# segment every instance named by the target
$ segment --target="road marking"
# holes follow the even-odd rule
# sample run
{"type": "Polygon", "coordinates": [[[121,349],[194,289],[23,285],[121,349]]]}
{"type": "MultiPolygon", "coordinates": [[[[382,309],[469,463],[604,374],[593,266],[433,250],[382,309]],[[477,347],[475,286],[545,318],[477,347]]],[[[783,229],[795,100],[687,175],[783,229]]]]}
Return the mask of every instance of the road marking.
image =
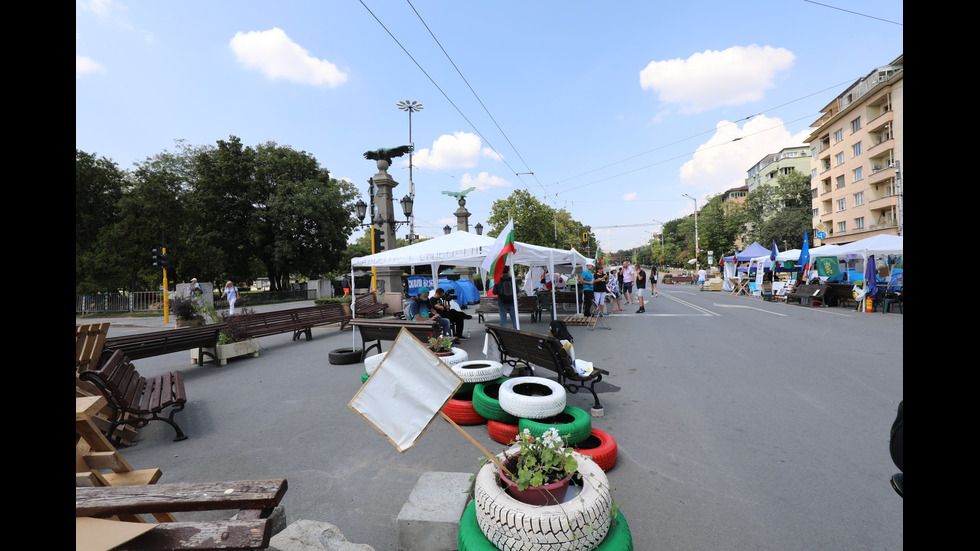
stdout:
{"type": "Polygon", "coordinates": [[[714,306],[724,308],[739,308],[756,310],[765,313],[786,317],[787,314],[778,313],[750,306],[742,305],[727,305],[719,304],[715,303],[714,306]]]}
{"type": "Polygon", "coordinates": [[[675,297],[675,296],[665,294],[664,297],[703,313],[704,315],[715,316],[721,316],[721,314],[714,312],[675,297]]]}

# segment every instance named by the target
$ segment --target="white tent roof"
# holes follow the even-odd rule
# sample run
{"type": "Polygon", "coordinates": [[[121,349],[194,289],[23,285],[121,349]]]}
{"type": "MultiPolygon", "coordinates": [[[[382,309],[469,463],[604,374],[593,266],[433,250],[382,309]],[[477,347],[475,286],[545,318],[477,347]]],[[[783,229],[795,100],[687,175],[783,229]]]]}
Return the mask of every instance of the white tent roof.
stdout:
{"type": "Polygon", "coordinates": [[[872,255],[898,255],[903,254],[903,237],[891,235],[877,235],[847,244],[841,245],[835,254],[842,256],[850,254],[860,255],[864,257],[872,255]]]}
{"type": "MultiPolygon", "coordinates": [[[[457,266],[480,267],[496,240],[487,236],[482,236],[463,231],[456,231],[408,246],[352,259],[352,267],[372,267],[426,265],[432,266],[434,274],[439,266],[457,266]]],[[[573,249],[569,251],[515,242],[516,253],[513,258],[513,263],[529,266],[552,266],[583,266],[588,259],[573,249]]]]}

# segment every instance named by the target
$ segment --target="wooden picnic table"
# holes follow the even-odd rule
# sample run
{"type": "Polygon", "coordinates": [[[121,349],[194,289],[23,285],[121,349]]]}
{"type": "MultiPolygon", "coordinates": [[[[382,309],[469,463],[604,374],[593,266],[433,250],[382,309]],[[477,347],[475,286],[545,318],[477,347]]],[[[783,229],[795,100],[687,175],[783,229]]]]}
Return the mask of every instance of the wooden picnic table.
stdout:
{"type": "Polygon", "coordinates": [[[155,524],[153,529],[125,543],[121,548],[142,551],[173,549],[262,549],[268,547],[272,534],[273,526],[269,516],[282,499],[287,489],[286,479],[160,484],[135,486],[76,487],[76,518],[107,518],[118,515],[131,515],[229,510],[238,511],[233,520],[189,522],[167,522],[155,524]]]}

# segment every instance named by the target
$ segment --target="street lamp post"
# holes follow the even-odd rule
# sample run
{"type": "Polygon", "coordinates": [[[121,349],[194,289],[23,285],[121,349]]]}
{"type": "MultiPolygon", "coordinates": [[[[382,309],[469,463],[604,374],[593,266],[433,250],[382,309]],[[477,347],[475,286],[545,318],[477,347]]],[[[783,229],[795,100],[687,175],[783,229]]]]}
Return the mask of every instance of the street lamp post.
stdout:
{"type": "Polygon", "coordinates": [[[699,246],[698,231],[698,217],[697,200],[694,198],[686,194],[682,195],[694,201],[695,230],[695,238],[696,258],[695,256],[696,264],[696,271],[700,269],[700,260],[699,256],[700,252],[699,246]]]}
{"type": "MultiPolygon", "coordinates": [[[[413,171],[412,152],[414,149],[414,143],[412,140],[412,113],[424,109],[421,103],[409,100],[405,100],[397,103],[397,107],[402,110],[408,112],[409,116],[409,144],[413,147],[409,152],[409,196],[414,202],[415,192],[413,177],[413,171]]],[[[411,245],[414,241],[415,236],[414,231],[414,216],[410,216],[409,223],[409,244],[411,245]]]]}

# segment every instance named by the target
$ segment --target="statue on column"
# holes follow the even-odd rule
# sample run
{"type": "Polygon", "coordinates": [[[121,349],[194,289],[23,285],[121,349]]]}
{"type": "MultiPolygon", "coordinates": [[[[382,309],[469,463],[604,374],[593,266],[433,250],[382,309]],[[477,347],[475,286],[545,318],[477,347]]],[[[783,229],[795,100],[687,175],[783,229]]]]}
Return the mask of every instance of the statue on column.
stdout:
{"type": "Polygon", "coordinates": [[[392,148],[381,148],[372,151],[368,151],[363,154],[366,159],[377,161],[377,166],[380,171],[386,173],[387,168],[391,165],[391,159],[402,156],[413,151],[413,146],[409,145],[404,145],[392,148]]]}
{"type": "Polygon", "coordinates": [[[460,192],[446,191],[442,191],[442,194],[448,195],[457,199],[461,207],[465,205],[465,196],[469,193],[476,189],[476,187],[471,187],[468,189],[460,192]]]}

